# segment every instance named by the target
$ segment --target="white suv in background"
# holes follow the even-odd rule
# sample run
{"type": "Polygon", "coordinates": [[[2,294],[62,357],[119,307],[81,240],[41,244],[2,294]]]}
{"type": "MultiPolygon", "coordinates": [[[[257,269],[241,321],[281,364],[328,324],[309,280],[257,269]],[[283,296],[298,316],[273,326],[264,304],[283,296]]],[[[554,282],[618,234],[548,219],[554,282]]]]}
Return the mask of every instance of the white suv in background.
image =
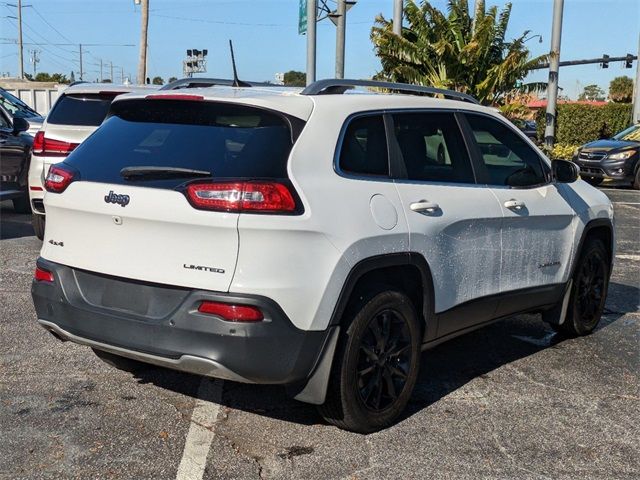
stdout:
{"type": "Polygon", "coordinates": [[[83,141],[98,128],[104,119],[115,96],[138,89],[155,89],[159,87],[144,87],[127,85],[80,83],[68,87],[60,96],[47,116],[39,131],[35,134],[32,155],[29,170],[29,193],[32,210],[32,222],[36,236],[42,240],[44,235],[45,221],[45,212],[43,204],[44,190],[44,179],[51,164],[60,162],[83,141]]]}
{"type": "Polygon", "coordinates": [[[285,385],[294,398],[318,405],[326,421],[350,430],[368,432],[389,426],[405,408],[417,379],[421,351],[495,320],[523,312],[542,312],[543,318],[568,335],[584,335],[594,330],[603,310],[614,253],[613,210],[607,196],[579,179],[576,166],[570,162],[548,160],[525,135],[499,115],[464,94],[424,87],[366,81],[324,80],[301,90],[221,87],[118,96],[100,128],[61,163],[52,166],[46,180],[47,229],[32,288],[39,323],[59,338],[90,346],[103,359],[123,367],[134,360],[235,381],[285,385]],[[388,89],[396,94],[348,94],[352,86],[388,89]]]}

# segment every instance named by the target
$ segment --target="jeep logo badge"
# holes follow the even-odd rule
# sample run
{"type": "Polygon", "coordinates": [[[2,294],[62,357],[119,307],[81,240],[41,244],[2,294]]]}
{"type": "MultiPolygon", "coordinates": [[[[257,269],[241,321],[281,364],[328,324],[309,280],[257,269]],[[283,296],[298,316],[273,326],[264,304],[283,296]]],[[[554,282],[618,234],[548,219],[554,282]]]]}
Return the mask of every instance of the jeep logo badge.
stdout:
{"type": "Polygon", "coordinates": [[[124,207],[129,203],[130,199],[129,195],[117,194],[110,190],[109,194],[105,195],[104,200],[107,203],[111,203],[118,204],[124,207]]]}

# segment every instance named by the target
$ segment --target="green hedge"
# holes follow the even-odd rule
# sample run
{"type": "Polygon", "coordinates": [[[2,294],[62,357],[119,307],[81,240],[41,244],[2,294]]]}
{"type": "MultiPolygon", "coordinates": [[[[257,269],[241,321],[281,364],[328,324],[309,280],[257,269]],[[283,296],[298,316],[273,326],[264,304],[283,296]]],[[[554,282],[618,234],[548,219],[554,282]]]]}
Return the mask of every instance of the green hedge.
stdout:
{"type": "MultiPolygon", "coordinates": [[[[609,103],[599,106],[584,104],[561,104],[557,106],[557,124],[555,141],[559,143],[580,145],[601,138],[608,138],[629,126],[631,122],[632,104],[609,103]]],[[[539,139],[543,140],[546,121],[544,108],[537,113],[537,133],[539,139]]]]}

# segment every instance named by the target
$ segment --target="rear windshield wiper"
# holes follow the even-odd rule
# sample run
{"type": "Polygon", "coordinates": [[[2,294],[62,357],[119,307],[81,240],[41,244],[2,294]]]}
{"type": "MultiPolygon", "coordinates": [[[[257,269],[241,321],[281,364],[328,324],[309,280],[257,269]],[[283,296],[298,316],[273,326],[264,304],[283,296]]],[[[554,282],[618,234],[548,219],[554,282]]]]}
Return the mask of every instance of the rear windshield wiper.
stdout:
{"type": "Polygon", "coordinates": [[[122,177],[128,180],[135,180],[173,178],[212,177],[212,173],[208,171],[175,167],[153,166],[133,166],[121,169],[120,174],[122,177]]]}

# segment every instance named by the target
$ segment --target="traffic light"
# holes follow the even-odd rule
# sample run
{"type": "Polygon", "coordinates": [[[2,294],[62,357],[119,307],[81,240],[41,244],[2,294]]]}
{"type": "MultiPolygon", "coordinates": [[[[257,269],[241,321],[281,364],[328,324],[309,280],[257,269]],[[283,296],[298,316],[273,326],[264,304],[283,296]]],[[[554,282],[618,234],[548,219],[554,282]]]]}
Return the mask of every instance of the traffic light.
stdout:
{"type": "Polygon", "coordinates": [[[609,55],[605,54],[603,54],[601,65],[602,68],[604,69],[609,68],[609,55]]]}
{"type": "Polygon", "coordinates": [[[187,51],[187,56],[190,56],[188,57],[192,56],[192,51],[193,50],[189,49],[187,51]]]}
{"type": "Polygon", "coordinates": [[[631,54],[627,54],[626,57],[625,64],[625,68],[632,68],[633,60],[633,55],[631,54]]]}

